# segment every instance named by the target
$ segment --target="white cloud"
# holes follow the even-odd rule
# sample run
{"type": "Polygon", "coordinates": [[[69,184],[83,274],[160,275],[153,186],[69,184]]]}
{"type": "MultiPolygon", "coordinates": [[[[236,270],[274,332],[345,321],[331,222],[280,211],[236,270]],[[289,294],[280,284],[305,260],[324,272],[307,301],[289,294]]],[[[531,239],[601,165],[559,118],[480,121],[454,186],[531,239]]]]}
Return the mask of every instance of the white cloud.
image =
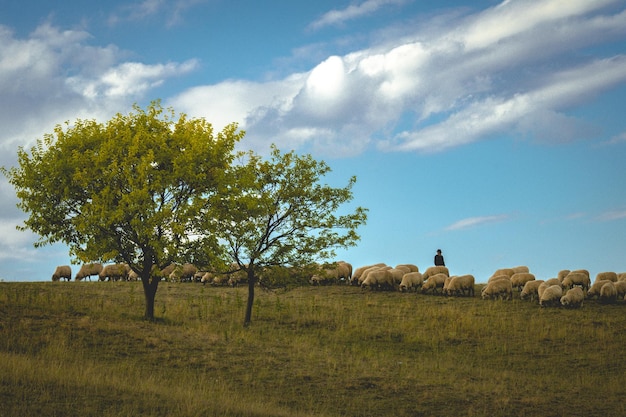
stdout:
{"type": "Polygon", "coordinates": [[[326,26],[334,26],[342,24],[347,21],[373,14],[381,8],[390,5],[401,5],[405,3],[405,0],[367,0],[357,4],[352,4],[343,9],[334,9],[326,13],[309,25],[309,29],[319,29],[326,26]]]}
{"type": "MultiPolygon", "coordinates": [[[[255,141],[265,143],[270,140],[288,147],[301,146],[329,150],[333,148],[357,152],[375,141],[380,150],[434,152],[474,142],[506,131],[535,137],[541,140],[564,141],[595,135],[595,128],[566,114],[566,110],[626,81],[626,57],[620,56],[586,62],[572,52],[576,49],[618,39],[626,32],[626,11],[604,12],[605,6],[618,2],[607,0],[599,2],[574,1],[563,4],[552,0],[548,2],[510,1],[480,13],[459,18],[447,25],[453,29],[414,33],[393,44],[388,43],[341,56],[329,56],[308,72],[268,82],[230,80],[214,85],[194,88],[173,99],[175,105],[191,115],[206,115],[209,120],[239,120],[255,141]],[[504,23],[518,14],[521,20],[498,30],[498,19],[502,16],[504,23]],[[302,135],[302,131],[322,133],[319,137],[302,135]]],[[[355,8],[367,9],[365,3],[343,10],[345,17],[355,15],[355,8]]],[[[380,6],[384,3],[370,3],[368,7],[380,6]]]]}
{"type": "Polygon", "coordinates": [[[446,227],[444,230],[449,231],[453,231],[476,227],[488,224],[505,221],[509,219],[509,215],[501,214],[503,215],[482,216],[476,217],[472,217],[460,220],[446,227]]]}
{"type": "Polygon", "coordinates": [[[83,75],[67,78],[66,82],[74,91],[87,98],[94,99],[102,96],[113,97],[139,96],[147,91],[162,84],[166,78],[183,75],[194,70],[197,66],[197,60],[190,60],[183,63],[173,63],[150,65],[134,62],[126,62],[108,69],[96,79],[83,75]]]}
{"type": "Polygon", "coordinates": [[[560,0],[524,1],[511,1],[507,0],[496,7],[488,9],[471,19],[471,23],[466,27],[462,28],[461,39],[467,50],[479,49],[491,46],[508,38],[531,31],[538,26],[545,24],[551,25],[561,20],[582,15],[599,9],[610,4],[614,4],[616,0],[597,0],[593,2],[586,0],[569,0],[565,2],[560,0]]]}

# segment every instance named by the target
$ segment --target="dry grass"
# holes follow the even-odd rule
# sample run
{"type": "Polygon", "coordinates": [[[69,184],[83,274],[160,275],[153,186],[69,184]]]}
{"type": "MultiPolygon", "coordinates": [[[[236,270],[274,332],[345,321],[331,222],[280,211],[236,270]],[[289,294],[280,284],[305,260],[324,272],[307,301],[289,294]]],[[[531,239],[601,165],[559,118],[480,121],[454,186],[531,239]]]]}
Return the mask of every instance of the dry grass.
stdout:
{"type": "Polygon", "coordinates": [[[139,283],[0,283],[0,416],[174,416],[565,416],[625,416],[626,366],[622,360],[626,338],[626,303],[604,305],[590,301],[580,310],[548,309],[526,301],[484,301],[477,298],[457,298],[368,291],[342,286],[304,287],[285,292],[257,292],[251,327],[242,327],[247,289],[213,288],[192,284],[162,284],[157,294],[157,323],[143,321],[143,292],[139,283]]]}

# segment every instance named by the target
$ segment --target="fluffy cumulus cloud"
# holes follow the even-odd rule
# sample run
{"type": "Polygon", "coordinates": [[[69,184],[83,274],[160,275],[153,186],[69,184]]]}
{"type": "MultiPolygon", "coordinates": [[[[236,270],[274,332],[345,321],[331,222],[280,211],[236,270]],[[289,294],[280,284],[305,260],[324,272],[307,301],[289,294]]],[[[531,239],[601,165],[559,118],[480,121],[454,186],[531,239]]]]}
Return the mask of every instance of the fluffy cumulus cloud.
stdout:
{"type": "MultiPolygon", "coordinates": [[[[230,81],[215,85],[195,88],[176,97],[172,102],[190,114],[203,115],[208,103],[221,102],[220,93],[226,88],[237,87],[221,111],[215,103],[210,114],[217,121],[224,121],[224,113],[234,116],[259,144],[266,144],[268,137],[279,144],[307,146],[335,154],[339,152],[359,152],[371,145],[387,151],[435,152],[482,140],[503,132],[531,135],[539,140],[566,141],[592,136],[595,128],[568,115],[568,110],[626,81],[626,58],[622,55],[591,58],[573,53],[576,49],[593,47],[620,39],[626,31],[626,13],[615,0],[562,2],[552,1],[507,1],[478,13],[457,17],[438,28],[429,27],[429,32],[405,33],[402,40],[327,58],[309,71],[269,82],[246,82],[230,81]]],[[[330,14],[319,22],[345,19],[385,3],[373,1],[330,14]]]]}

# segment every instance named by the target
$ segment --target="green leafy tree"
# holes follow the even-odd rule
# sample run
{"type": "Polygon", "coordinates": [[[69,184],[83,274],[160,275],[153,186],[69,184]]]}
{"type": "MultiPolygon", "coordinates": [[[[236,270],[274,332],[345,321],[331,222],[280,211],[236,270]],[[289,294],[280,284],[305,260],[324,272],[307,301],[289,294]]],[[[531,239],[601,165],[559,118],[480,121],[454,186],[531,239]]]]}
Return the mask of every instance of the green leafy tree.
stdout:
{"type": "Polygon", "coordinates": [[[217,230],[230,255],[239,268],[247,273],[248,283],[248,297],[244,322],[246,327],[251,321],[255,285],[262,269],[277,266],[300,266],[335,256],[335,249],[354,246],[359,239],[356,229],[366,222],[366,209],[357,206],[351,213],[337,215],[341,206],[353,199],[352,188],[356,181],[355,177],[351,178],[345,188],[335,188],[320,183],[320,178],[330,172],[329,166],[322,161],[317,161],[309,155],[299,156],[292,152],[282,153],[273,145],[270,159],[266,160],[252,153],[241,155],[241,162],[230,171],[231,178],[223,183],[227,186],[210,199],[210,209],[203,218],[204,230],[217,230]]]}
{"type": "Polygon", "coordinates": [[[156,271],[171,262],[193,253],[220,254],[217,240],[207,228],[199,236],[193,227],[208,198],[218,191],[234,158],[234,145],[245,135],[232,123],[215,136],[211,124],[202,119],[189,119],[183,114],[177,118],[171,109],[164,110],[156,100],[143,110],[137,106],[127,115],[118,114],[105,124],[90,120],[78,120],[73,124],[57,125],[52,134],[47,134],[28,152],[21,147],[18,151],[18,167],[2,170],[15,188],[19,201],[18,206],[29,215],[21,229],[29,229],[39,235],[36,247],[55,242],[63,242],[69,246],[71,257],[80,262],[99,260],[125,262],[141,277],[145,296],[145,318],[154,320],[154,304],[160,276],[156,271]]]}

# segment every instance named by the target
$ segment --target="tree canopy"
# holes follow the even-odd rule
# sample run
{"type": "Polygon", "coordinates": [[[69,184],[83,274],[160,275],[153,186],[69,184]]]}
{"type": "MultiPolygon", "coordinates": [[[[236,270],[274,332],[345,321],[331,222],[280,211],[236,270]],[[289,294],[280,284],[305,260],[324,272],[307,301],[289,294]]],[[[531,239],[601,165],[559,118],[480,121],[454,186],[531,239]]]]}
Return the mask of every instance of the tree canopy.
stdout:
{"type": "Polygon", "coordinates": [[[39,235],[36,247],[55,242],[67,243],[72,258],[78,262],[113,261],[126,263],[142,280],[146,302],[145,317],[154,320],[154,302],[161,275],[158,271],[172,262],[191,262],[203,267],[233,262],[248,274],[249,294],[244,325],[250,322],[255,285],[261,268],[275,266],[298,266],[333,257],[336,248],[354,246],[359,238],[355,230],[366,221],[366,209],[357,206],[352,213],[338,215],[338,209],[353,199],[352,188],[357,178],[351,177],[345,187],[336,188],[320,183],[320,179],[331,171],[328,165],[307,155],[299,156],[293,152],[281,153],[274,145],[267,160],[252,152],[235,152],[235,146],[245,135],[234,122],[215,135],[212,125],[203,119],[189,119],[183,114],[177,118],[172,109],[164,110],[159,101],[154,101],[144,110],[137,106],[127,115],[118,114],[104,124],[91,120],[80,120],[55,127],[53,133],[44,135],[29,151],[19,147],[17,167],[2,170],[16,190],[20,208],[29,215],[21,229],[29,229],[39,235]]]}
{"type": "Polygon", "coordinates": [[[357,179],[352,176],[344,188],[334,188],[319,181],[332,170],[325,162],[315,160],[309,155],[300,156],[292,152],[282,153],[273,145],[270,159],[265,160],[252,152],[242,155],[241,163],[233,167],[229,174],[232,178],[222,183],[226,187],[212,196],[210,209],[203,218],[204,230],[218,230],[231,257],[248,275],[249,294],[244,324],[250,324],[254,295],[254,288],[260,270],[265,267],[279,265],[300,266],[335,256],[335,248],[354,246],[359,239],[356,229],[366,221],[366,209],[357,206],[352,213],[338,215],[337,211],[346,203],[353,199],[352,187],[357,179]]]}
{"type": "Polygon", "coordinates": [[[209,197],[217,192],[234,157],[234,145],[245,135],[233,123],[215,135],[211,124],[202,119],[189,119],[183,114],[176,120],[173,110],[165,111],[157,100],[143,110],[136,106],[129,115],[118,114],[105,124],[90,120],[78,120],[72,124],[57,125],[52,134],[47,134],[28,152],[21,147],[18,151],[18,166],[4,172],[15,189],[19,200],[18,206],[29,215],[21,229],[30,229],[40,236],[35,246],[61,241],[67,244],[73,257],[81,261],[114,260],[126,263],[141,276],[146,297],[146,318],[154,319],[154,300],[159,280],[152,272],[154,267],[161,267],[201,246],[206,253],[219,253],[216,236],[204,231],[201,238],[189,239],[197,234],[193,227],[200,212],[209,197]]]}

